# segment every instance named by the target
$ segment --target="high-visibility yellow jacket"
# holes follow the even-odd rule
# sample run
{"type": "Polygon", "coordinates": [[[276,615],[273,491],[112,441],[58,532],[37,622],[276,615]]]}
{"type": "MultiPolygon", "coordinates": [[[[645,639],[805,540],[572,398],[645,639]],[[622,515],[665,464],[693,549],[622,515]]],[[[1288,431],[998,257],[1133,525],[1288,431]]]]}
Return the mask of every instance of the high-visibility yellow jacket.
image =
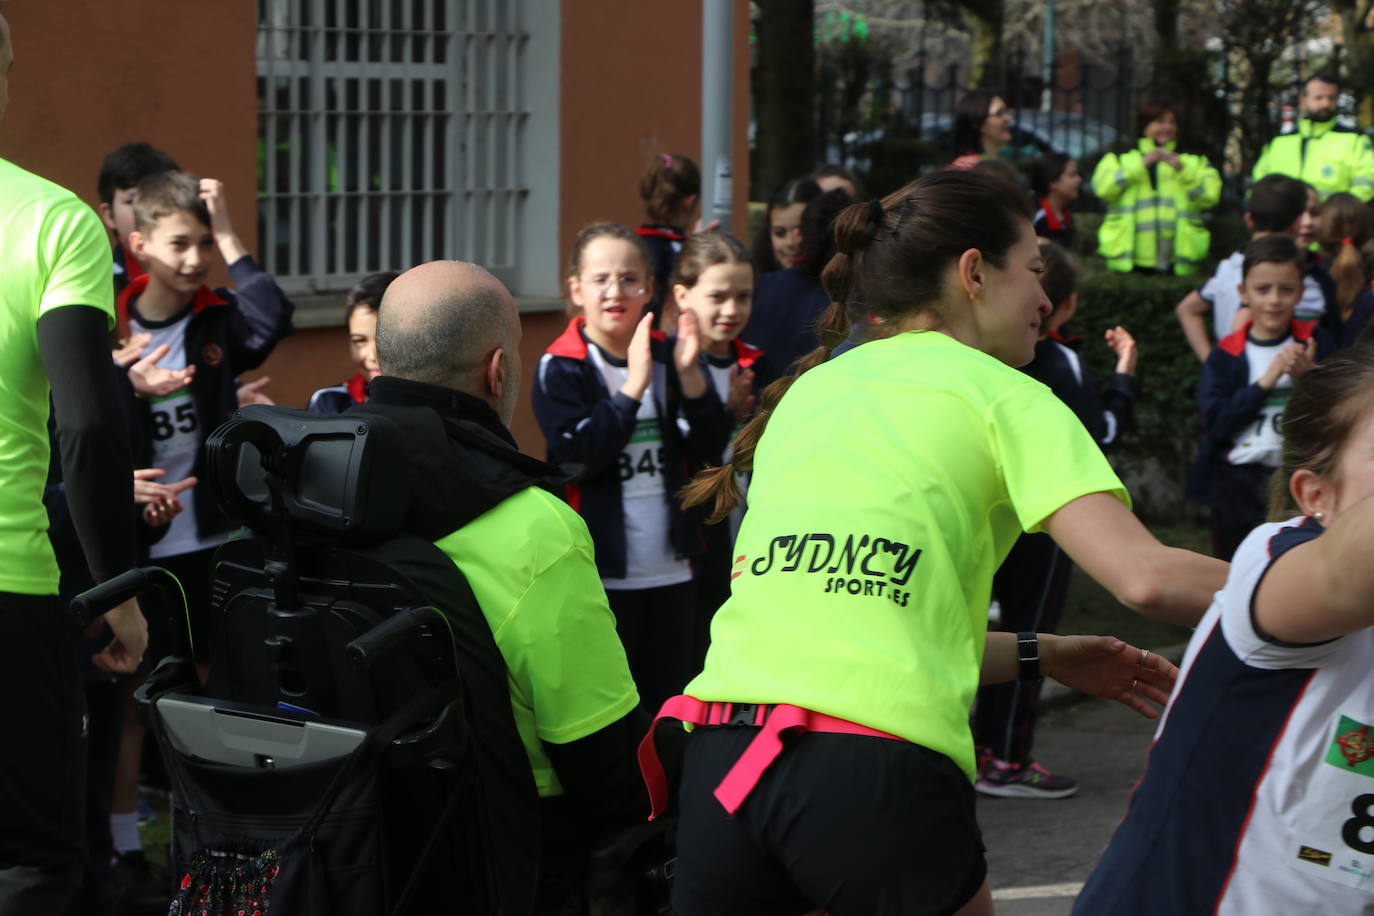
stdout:
{"type": "MultiPolygon", "coordinates": [[[[1144,153],[1155,148],[1155,141],[1142,137],[1136,149],[1118,155],[1109,153],[1101,159],[1092,176],[1093,192],[1107,204],[1107,211],[1098,234],[1098,249],[1111,269],[1126,272],[1138,267],[1189,275],[1195,273],[1210,249],[1210,235],[1200,215],[1219,200],[1221,184],[1219,173],[1202,155],[1179,154],[1180,166],[1177,170],[1162,160],[1153,171],[1144,164],[1144,153]]],[[[1176,145],[1172,142],[1163,147],[1172,151],[1176,145]]]]}
{"type": "Polygon", "coordinates": [[[1316,122],[1301,117],[1294,133],[1277,136],[1267,144],[1253,170],[1253,178],[1257,180],[1271,173],[1288,175],[1306,182],[1314,188],[1322,200],[1336,192],[1348,192],[1367,203],[1374,195],[1374,147],[1364,134],[1336,125],[1335,121],[1316,122]]]}

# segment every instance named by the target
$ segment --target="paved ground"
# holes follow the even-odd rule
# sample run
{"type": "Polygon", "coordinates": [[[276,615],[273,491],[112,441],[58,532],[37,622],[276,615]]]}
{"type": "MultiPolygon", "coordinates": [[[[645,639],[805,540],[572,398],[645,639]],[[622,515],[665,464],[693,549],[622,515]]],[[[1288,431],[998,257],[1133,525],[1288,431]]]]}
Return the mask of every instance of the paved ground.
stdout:
{"type": "Polygon", "coordinates": [[[1061,800],[979,799],[978,817],[988,849],[989,871],[999,916],[1060,916],[1069,912],[1074,898],[1126,808],[1128,795],[1138,776],[1155,725],[1120,705],[1106,700],[1090,700],[1054,709],[1043,717],[1037,731],[1035,756],[1050,769],[1076,777],[1081,785],[1077,796],[1061,800]]]}

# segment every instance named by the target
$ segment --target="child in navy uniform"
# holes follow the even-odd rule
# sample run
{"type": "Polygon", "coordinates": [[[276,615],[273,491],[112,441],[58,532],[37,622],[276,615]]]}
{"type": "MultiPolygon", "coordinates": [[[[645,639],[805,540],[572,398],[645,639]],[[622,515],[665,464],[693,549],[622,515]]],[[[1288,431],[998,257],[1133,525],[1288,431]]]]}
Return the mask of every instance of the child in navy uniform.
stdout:
{"type": "MultiPolygon", "coordinates": [[[[696,317],[702,340],[702,358],[708,382],[724,405],[725,421],[735,432],[753,416],[757,393],[777,378],[764,351],[745,343],[739,336],[751,314],[754,272],[749,250],[736,238],[720,231],[705,231],[690,236],[679,255],[673,278],[672,296],[680,311],[691,311],[696,317]]],[[[707,551],[698,571],[698,628],[695,640],[694,669],[704,660],[712,615],[728,596],[732,564],[731,549],[743,515],[742,506],[719,523],[705,527],[707,551]]],[[[736,478],[741,494],[747,493],[747,474],[736,478]]],[[[730,462],[734,434],[721,460],[730,462]]]]}
{"type": "MultiPolygon", "coordinates": [[[[1122,326],[1105,331],[1105,341],[1117,354],[1116,372],[1101,393],[1087,364],[1060,332],[1077,310],[1076,268],[1069,252],[1044,237],[1038,243],[1044,268],[1040,281],[1054,309],[1044,322],[1045,335],[1036,345],[1034,359],[1021,370],[1046,385],[1071,408],[1098,444],[1104,447],[1115,444],[1132,417],[1136,398],[1136,342],[1122,326]]],[[[1031,758],[1031,749],[1038,710],[1039,684],[1015,682],[980,687],[973,717],[974,739],[978,749],[977,792],[990,796],[1060,798],[1075,794],[1078,785],[1072,778],[1052,773],[1031,758]]],[[[994,576],[993,593],[1002,610],[997,629],[1008,632],[1055,632],[1065,603],[1073,563],[1046,533],[1022,534],[994,576]]]]}
{"type": "MultiPolygon", "coordinates": [[[[1202,287],[1187,294],[1176,308],[1176,314],[1185,336],[1200,361],[1205,362],[1211,350],[1213,339],[1219,341],[1251,319],[1239,294],[1245,250],[1239,250],[1217,264],[1214,274],[1202,287]],[[1209,336],[1204,317],[1210,311],[1213,317],[1213,334],[1209,336]]],[[[1245,220],[1251,231],[1251,242],[1277,232],[1294,236],[1301,251],[1313,242],[1314,237],[1316,206],[1314,192],[1305,183],[1284,175],[1270,174],[1255,183],[1246,206],[1245,220]]],[[[1314,259],[1304,258],[1303,290],[1294,314],[1302,320],[1315,320],[1336,307],[1334,284],[1318,258],[1314,259]]]]}
{"type": "Polygon", "coordinates": [[[132,202],[136,188],[143,179],[159,173],[178,170],[179,166],[169,155],[144,142],[126,143],[106,156],[102,163],[97,182],[98,197],[97,212],[112,235],[115,294],[119,295],[130,281],[142,275],[144,271],[129,251],[129,238],[134,228],[132,202]]]}
{"type": "MultiPolygon", "coordinates": [[[[151,349],[170,348],[159,364],[168,371],[190,371],[190,384],[162,397],[140,398],[122,374],[125,411],[131,425],[130,440],[136,466],[163,468],[169,481],[203,477],[204,439],[237,409],[236,374],[261,366],[279,340],[291,331],[292,304],[269,275],[260,270],[233,230],[220,181],[171,170],[141,180],[133,200],[134,228],[129,238],[131,250],[148,272],[129,283],[116,302],[119,335],[148,333],[151,349]],[[217,251],[224,259],[236,289],[212,289],[204,283],[217,251]]],[[[211,557],[232,527],[204,486],[196,486],[180,494],[186,510],[175,516],[160,539],[147,548],[147,557],[179,578],[187,601],[197,661],[209,660],[211,557]]],[[[143,729],[131,712],[126,719],[114,791],[112,823],[121,816],[134,817],[143,729]]],[[[149,645],[141,671],[146,673],[177,643],[169,613],[179,602],[164,603],[149,615],[149,645]]],[[[130,701],[140,679],[130,681],[130,701]]]]}
{"type": "Polygon", "coordinates": [[[693,472],[718,461],[732,429],[720,400],[707,381],[700,362],[701,339],[694,314],[684,313],[674,343],[651,329],[652,316],[645,309],[652,287],[648,253],[640,237],[622,225],[595,224],[580,231],[569,264],[569,297],[578,313],[541,358],[532,393],[534,413],[546,438],[550,462],[582,465],[582,477],[564,495],[586,522],[595,547],[595,558],[642,701],[652,707],[680,690],[694,671],[691,666],[696,609],[693,563],[705,553],[700,513],[682,511],[674,496],[693,472]]]}
{"type": "Polygon", "coordinates": [[[762,348],[778,372],[788,372],[796,361],[811,354],[820,344],[817,326],[832,301],[821,283],[821,274],[835,253],[833,225],[836,215],[853,202],[846,190],[836,189],[812,198],[802,209],[800,217],[800,256],[796,263],[786,269],[762,273],[757,277],[753,311],[743,335],[753,344],[762,348]]]}
{"type": "Polygon", "coordinates": [[[693,160],[683,155],[660,153],[648,162],[638,187],[648,221],[634,230],[643,239],[649,253],[654,285],[647,309],[654,315],[654,327],[670,334],[676,330],[676,320],[669,292],[675,261],[688,235],[688,228],[695,220],[700,198],[701,185],[699,168],[693,160]],[[665,303],[669,308],[665,315],[665,303]]]}
{"type": "Polygon", "coordinates": [[[380,374],[375,342],[378,309],[385,290],[398,275],[395,271],[385,271],[366,275],[347,294],[345,315],[349,338],[350,352],[357,371],[351,378],[342,384],[319,389],[312,394],[306,406],[309,411],[324,414],[340,413],[354,404],[366,402],[367,396],[367,385],[380,374]]]}
{"type": "Polygon", "coordinates": [[[1203,424],[1202,444],[1189,472],[1187,496],[1213,507],[1213,555],[1228,561],[1246,535],[1266,518],[1269,479],[1281,460],[1281,440],[1278,423],[1295,381],[1333,348],[1329,337],[1312,321],[1294,320],[1294,310],[1302,296],[1305,259],[1293,239],[1285,235],[1267,235],[1250,243],[1244,252],[1240,293],[1254,320],[1221,340],[1208,356],[1197,389],[1203,424]]]}
{"type": "Polygon", "coordinates": [[[1064,153],[1048,152],[1031,164],[1028,173],[1031,186],[1039,205],[1033,219],[1033,226],[1037,235],[1052,240],[1071,250],[1076,232],[1067,206],[1077,198],[1083,178],[1074,159],[1064,153]]]}
{"type": "Polygon", "coordinates": [[[1334,193],[1322,203],[1317,214],[1315,237],[1324,255],[1320,268],[1330,278],[1334,296],[1334,306],[1323,313],[1321,325],[1338,349],[1351,346],[1374,313],[1374,296],[1371,292],[1361,249],[1374,238],[1374,216],[1363,202],[1349,193],[1334,193]]]}
{"type": "Polygon", "coordinates": [[[1175,686],[1126,813],[1071,912],[1077,916],[1147,916],[1321,913],[1326,916],[1369,914],[1374,857],[1370,837],[1371,724],[1374,720],[1374,568],[1368,560],[1374,534],[1374,412],[1374,351],[1361,343],[1322,362],[1299,380],[1283,419],[1283,461],[1269,518],[1244,540],[1231,562],[1229,577],[1191,637],[1175,686]]]}

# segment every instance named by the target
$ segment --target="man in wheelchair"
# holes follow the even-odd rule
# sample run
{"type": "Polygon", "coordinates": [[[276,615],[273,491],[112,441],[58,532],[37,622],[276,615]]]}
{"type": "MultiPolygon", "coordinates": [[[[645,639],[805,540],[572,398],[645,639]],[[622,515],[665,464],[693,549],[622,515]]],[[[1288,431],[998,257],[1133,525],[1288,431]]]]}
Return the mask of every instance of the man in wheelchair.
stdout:
{"type": "MultiPolygon", "coordinates": [[[[216,553],[214,583],[219,620],[209,678],[202,689],[184,651],[163,661],[140,693],[174,785],[172,861],[181,879],[173,912],[271,904],[296,913],[418,913],[442,895],[451,912],[613,914],[665,911],[669,844],[662,826],[645,826],[648,804],[634,752],[647,724],[597,571],[586,524],[552,491],[566,481],[564,471],[519,453],[507,428],[521,384],[519,315],[507,290],[480,266],[433,261],[393,281],[382,303],[376,340],[383,375],[371,382],[370,401],[331,418],[277,407],[246,407],[207,440],[207,471],[227,516],[245,522],[252,536],[230,540],[216,553]]],[[[154,585],[178,589],[164,570],[133,570],[73,601],[90,611],[154,585]]]]}
{"type": "Polygon", "coordinates": [[[599,826],[643,822],[648,805],[633,753],[647,721],[637,713],[638,697],[594,561],[591,539],[582,518],[549,489],[564,482],[560,470],[519,453],[508,428],[522,383],[519,350],[521,327],[515,303],[503,285],[481,267],[443,260],[418,266],[396,279],[384,295],[375,343],[383,375],[370,385],[370,401],[349,413],[385,416],[403,430],[415,497],[405,528],[434,542],[466,576],[505,662],[511,709],[535,779],[544,835],[540,911],[562,911],[586,884],[588,848],[599,826]]]}

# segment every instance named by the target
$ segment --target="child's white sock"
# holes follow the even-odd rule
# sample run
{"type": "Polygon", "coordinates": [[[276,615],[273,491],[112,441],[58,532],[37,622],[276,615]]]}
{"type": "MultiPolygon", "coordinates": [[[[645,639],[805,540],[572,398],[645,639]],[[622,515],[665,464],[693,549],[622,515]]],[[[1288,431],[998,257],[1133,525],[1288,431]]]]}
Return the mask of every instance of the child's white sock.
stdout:
{"type": "Polygon", "coordinates": [[[142,850],[138,827],[138,814],[136,810],[126,813],[111,813],[110,818],[110,826],[114,851],[121,855],[142,850]]]}

